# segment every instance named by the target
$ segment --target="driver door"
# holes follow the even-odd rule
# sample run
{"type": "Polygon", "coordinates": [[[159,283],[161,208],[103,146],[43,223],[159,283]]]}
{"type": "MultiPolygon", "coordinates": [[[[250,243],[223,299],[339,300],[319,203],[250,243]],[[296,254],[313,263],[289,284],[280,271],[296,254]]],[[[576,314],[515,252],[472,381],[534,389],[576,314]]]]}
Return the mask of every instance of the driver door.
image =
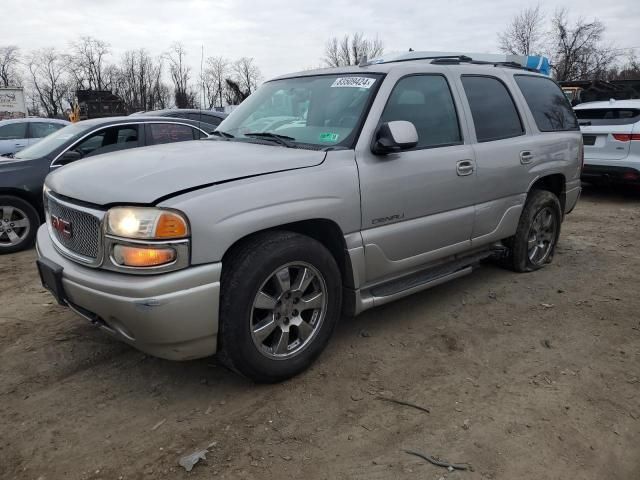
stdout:
{"type": "Polygon", "coordinates": [[[474,216],[476,175],[474,151],[470,146],[464,144],[457,106],[446,77],[439,74],[421,74],[406,76],[398,80],[387,101],[378,124],[398,120],[405,120],[413,123],[418,133],[419,144],[411,150],[381,156],[372,154],[370,147],[355,152],[360,175],[362,212],[362,236],[365,247],[366,269],[366,282],[373,282],[417,269],[428,263],[470,248],[474,216]]]}

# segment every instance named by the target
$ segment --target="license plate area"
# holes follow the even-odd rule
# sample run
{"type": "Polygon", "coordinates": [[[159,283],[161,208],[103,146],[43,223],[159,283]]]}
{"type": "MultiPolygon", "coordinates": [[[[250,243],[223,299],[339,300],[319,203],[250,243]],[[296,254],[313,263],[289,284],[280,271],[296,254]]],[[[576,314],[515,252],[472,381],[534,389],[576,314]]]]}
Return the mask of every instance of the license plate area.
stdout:
{"type": "Polygon", "coordinates": [[[43,287],[49,291],[60,305],[66,305],[66,299],[62,282],[62,275],[63,267],[45,258],[36,260],[36,263],[41,281],[43,287]]]}
{"type": "Polygon", "coordinates": [[[585,146],[591,146],[595,145],[596,139],[596,135],[583,135],[583,142],[585,146]]]}

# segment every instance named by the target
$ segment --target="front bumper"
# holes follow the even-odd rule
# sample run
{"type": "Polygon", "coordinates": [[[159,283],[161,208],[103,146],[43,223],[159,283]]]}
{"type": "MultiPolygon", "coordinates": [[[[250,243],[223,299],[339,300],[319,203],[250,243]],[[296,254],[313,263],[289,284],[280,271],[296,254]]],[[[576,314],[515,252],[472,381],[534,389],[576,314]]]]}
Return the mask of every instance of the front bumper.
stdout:
{"type": "Polygon", "coordinates": [[[61,255],[55,248],[45,225],[38,230],[36,246],[39,258],[45,258],[63,268],[62,279],[66,304],[73,310],[113,336],[151,355],[172,360],[185,360],[209,356],[216,352],[217,338],[221,264],[217,263],[196,266],[174,272],[148,276],[138,276],[111,272],[86,267],[71,261],[61,255]]]}

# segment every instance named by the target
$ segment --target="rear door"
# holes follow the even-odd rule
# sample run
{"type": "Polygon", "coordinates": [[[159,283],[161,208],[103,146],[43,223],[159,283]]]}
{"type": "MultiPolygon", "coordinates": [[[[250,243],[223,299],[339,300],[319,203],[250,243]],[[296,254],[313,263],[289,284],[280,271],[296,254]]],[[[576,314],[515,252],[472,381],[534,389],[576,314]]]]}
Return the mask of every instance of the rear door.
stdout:
{"type": "Polygon", "coordinates": [[[596,163],[600,164],[623,159],[628,156],[634,131],[634,124],[640,122],[640,109],[626,108],[619,108],[612,105],[611,107],[587,108],[580,108],[575,110],[583,136],[585,151],[585,163],[596,163]]]}
{"type": "Polygon", "coordinates": [[[524,194],[527,190],[530,176],[528,172],[535,163],[536,147],[533,136],[526,134],[524,120],[503,77],[497,71],[495,75],[462,74],[460,78],[462,92],[467,101],[467,117],[472,126],[471,131],[475,137],[473,147],[475,151],[477,167],[476,210],[472,236],[474,245],[482,245],[510,235],[505,233],[519,217],[519,209],[524,201],[524,194]]]}

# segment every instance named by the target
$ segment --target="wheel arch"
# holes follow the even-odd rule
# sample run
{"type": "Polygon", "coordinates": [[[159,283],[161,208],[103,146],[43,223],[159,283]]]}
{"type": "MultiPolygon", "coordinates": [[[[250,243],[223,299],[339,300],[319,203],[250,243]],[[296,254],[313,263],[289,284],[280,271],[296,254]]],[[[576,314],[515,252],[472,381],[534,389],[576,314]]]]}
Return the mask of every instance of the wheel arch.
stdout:
{"type": "Polygon", "coordinates": [[[528,192],[535,190],[546,190],[556,195],[560,202],[563,216],[564,215],[566,202],[566,177],[560,173],[554,173],[537,178],[530,186],[528,192]]]}
{"type": "Polygon", "coordinates": [[[347,251],[344,234],[338,224],[332,220],[321,218],[305,220],[274,226],[253,232],[235,241],[225,252],[222,258],[223,271],[224,270],[225,260],[236,250],[256,235],[271,231],[288,231],[297,233],[314,239],[321,243],[331,254],[335,260],[340,271],[343,287],[348,287],[353,288],[354,284],[354,277],[353,268],[347,251]]]}

